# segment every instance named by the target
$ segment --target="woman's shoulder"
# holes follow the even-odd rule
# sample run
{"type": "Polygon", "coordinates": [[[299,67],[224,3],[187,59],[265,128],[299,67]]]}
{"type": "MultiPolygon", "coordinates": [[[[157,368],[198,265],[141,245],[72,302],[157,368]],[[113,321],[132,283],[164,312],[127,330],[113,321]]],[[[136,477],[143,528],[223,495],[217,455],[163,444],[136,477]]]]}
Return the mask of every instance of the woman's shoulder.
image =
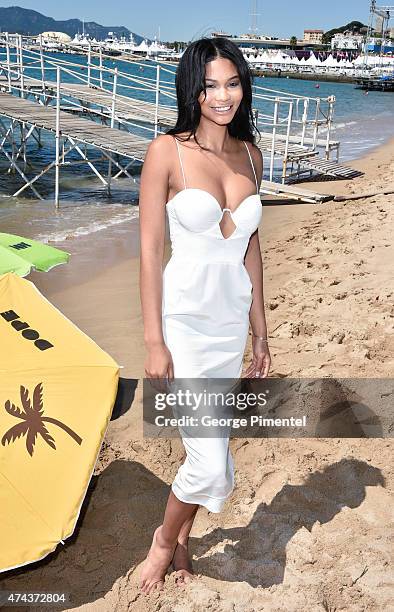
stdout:
{"type": "Polygon", "coordinates": [[[173,147],[173,136],[169,134],[160,134],[154,138],[150,143],[148,147],[149,150],[153,150],[159,152],[168,151],[171,145],[173,147]]]}
{"type": "Polygon", "coordinates": [[[248,140],[249,141],[245,141],[251,153],[258,156],[259,155],[261,155],[261,152],[258,146],[252,142],[248,140]]]}
{"type": "Polygon", "coordinates": [[[179,136],[182,142],[183,139],[189,137],[187,132],[174,135],[166,133],[160,134],[153,139],[148,146],[147,153],[153,152],[158,155],[171,155],[172,152],[176,151],[174,139],[179,136]]]}
{"type": "Polygon", "coordinates": [[[249,141],[247,141],[247,145],[251,154],[253,162],[255,166],[257,173],[262,173],[263,165],[263,158],[262,153],[259,147],[255,144],[249,141]]]}
{"type": "Polygon", "coordinates": [[[172,135],[164,134],[159,134],[148,145],[144,159],[144,163],[160,164],[160,166],[165,167],[168,172],[173,160],[173,157],[176,152],[174,149],[174,144],[172,135]]]}

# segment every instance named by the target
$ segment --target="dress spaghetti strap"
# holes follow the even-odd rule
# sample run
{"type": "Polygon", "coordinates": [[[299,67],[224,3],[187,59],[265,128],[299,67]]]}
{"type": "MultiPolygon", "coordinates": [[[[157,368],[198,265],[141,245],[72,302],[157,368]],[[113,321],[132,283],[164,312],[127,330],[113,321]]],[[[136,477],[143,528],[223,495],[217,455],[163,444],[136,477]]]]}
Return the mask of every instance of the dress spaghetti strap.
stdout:
{"type": "Polygon", "coordinates": [[[184,187],[186,190],[186,182],[184,170],[182,160],[180,151],[178,142],[176,138],[174,136],[174,139],[176,143],[177,146],[179,159],[182,172],[183,179],[184,183],[184,187]]]}
{"type": "Polygon", "coordinates": [[[246,141],[243,141],[248,153],[251,164],[253,170],[256,186],[257,194],[259,194],[259,188],[255,170],[253,162],[249,149],[248,144],[247,146],[246,141]]]}
{"type": "MultiPolygon", "coordinates": [[[[185,174],[182,159],[178,142],[176,138],[174,137],[176,144],[178,152],[179,160],[183,178],[184,184],[184,188],[186,189],[187,188],[185,174]]],[[[248,153],[253,172],[255,180],[257,194],[259,194],[259,188],[256,174],[252,158],[248,147],[245,141],[243,141],[248,153]]]]}

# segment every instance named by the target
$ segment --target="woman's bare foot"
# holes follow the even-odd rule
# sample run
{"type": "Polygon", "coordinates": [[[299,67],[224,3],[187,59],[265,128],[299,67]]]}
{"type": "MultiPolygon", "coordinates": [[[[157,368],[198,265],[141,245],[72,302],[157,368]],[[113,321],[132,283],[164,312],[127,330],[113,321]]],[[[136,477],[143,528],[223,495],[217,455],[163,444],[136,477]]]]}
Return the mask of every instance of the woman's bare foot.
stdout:
{"type": "Polygon", "coordinates": [[[177,586],[182,586],[187,583],[191,581],[194,577],[194,573],[191,559],[188,550],[188,543],[183,543],[178,541],[177,544],[172,561],[172,565],[176,573],[175,579],[177,586]]]}
{"type": "Polygon", "coordinates": [[[155,531],[153,537],[151,547],[141,570],[140,579],[140,589],[144,594],[148,594],[152,590],[162,590],[166,573],[174,554],[176,544],[171,545],[170,543],[164,540],[161,532],[162,524],[155,531]]]}

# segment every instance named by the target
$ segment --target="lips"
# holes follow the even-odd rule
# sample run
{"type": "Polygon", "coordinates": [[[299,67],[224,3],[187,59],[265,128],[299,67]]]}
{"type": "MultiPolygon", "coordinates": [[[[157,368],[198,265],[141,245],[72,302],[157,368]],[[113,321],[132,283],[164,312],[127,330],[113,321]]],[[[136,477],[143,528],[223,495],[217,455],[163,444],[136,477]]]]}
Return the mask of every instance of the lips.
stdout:
{"type": "Polygon", "coordinates": [[[225,114],[231,111],[233,105],[225,105],[227,106],[223,106],[211,107],[213,111],[214,111],[219,114],[225,114]]]}

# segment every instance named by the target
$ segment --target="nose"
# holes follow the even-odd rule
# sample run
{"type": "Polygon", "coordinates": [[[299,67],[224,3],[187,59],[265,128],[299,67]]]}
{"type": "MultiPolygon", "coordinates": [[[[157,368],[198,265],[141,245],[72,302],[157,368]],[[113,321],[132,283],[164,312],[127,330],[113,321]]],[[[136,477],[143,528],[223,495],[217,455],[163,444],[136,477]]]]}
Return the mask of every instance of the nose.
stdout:
{"type": "Polygon", "coordinates": [[[225,87],[221,88],[219,88],[215,97],[216,101],[222,103],[227,103],[231,100],[230,99],[227,92],[225,87]]]}

